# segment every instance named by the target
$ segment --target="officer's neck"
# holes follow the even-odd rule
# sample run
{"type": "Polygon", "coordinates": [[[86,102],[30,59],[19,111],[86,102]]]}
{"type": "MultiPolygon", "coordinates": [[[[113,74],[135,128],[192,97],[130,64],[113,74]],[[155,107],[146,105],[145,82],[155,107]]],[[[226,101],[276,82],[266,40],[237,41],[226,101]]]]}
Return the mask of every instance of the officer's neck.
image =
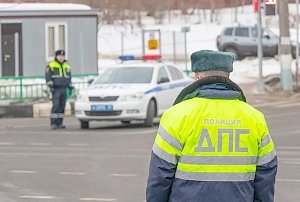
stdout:
{"type": "Polygon", "coordinates": [[[63,62],[59,61],[56,57],[55,60],[56,61],[60,64],[66,63],[65,62],[66,60],[63,61],[63,62]]]}

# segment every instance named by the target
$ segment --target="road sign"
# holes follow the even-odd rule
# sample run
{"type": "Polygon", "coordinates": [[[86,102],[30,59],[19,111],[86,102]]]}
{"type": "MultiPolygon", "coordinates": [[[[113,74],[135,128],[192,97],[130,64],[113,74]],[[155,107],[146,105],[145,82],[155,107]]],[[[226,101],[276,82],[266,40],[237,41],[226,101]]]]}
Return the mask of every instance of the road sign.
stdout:
{"type": "Polygon", "coordinates": [[[277,1],[278,0],[265,0],[265,4],[268,5],[276,5],[277,1]]]}
{"type": "Polygon", "coordinates": [[[265,0],[265,15],[268,16],[275,16],[277,13],[277,4],[276,6],[277,0],[265,0]]]}
{"type": "MultiPolygon", "coordinates": [[[[143,49],[143,56],[148,55],[152,55],[150,56],[156,55],[154,56],[159,55],[160,57],[161,53],[161,35],[160,30],[142,30],[142,35],[143,49]]],[[[149,59],[148,57],[147,59],[149,59]]]]}
{"type": "Polygon", "coordinates": [[[257,13],[258,11],[258,5],[259,1],[258,3],[259,0],[253,0],[253,4],[254,12],[257,13]]]}
{"type": "Polygon", "coordinates": [[[149,39],[148,42],[148,49],[150,50],[154,50],[158,49],[158,40],[156,39],[149,39]]]}
{"type": "Polygon", "coordinates": [[[182,27],[181,30],[183,32],[190,32],[190,27],[182,27]]]}

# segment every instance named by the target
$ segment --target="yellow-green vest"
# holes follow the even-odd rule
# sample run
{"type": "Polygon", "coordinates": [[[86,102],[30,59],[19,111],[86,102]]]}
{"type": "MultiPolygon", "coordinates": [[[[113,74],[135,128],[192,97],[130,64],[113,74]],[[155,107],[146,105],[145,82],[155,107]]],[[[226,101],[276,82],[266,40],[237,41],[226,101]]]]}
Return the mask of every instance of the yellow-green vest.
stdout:
{"type": "Polygon", "coordinates": [[[49,67],[52,72],[52,78],[57,78],[62,77],[69,78],[70,76],[71,70],[70,66],[66,63],[63,63],[62,65],[58,62],[54,60],[55,61],[53,61],[49,63],[49,67]]]}
{"type": "Polygon", "coordinates": [[[276,155],[273,142],[270,136],[268,128],[263,114],[246,103],[239,100],[226,100],[199,98],[194,98],[182,102],[172,107],[165,112],[161,118],[160,125],[153,147],[153,152],[162,159],[170,163],[177,165],[176,178],[187,180],[204,181],[245,181],[254,180],[256,168],[256,166],[265,164],[273,160],[276,155]]]}

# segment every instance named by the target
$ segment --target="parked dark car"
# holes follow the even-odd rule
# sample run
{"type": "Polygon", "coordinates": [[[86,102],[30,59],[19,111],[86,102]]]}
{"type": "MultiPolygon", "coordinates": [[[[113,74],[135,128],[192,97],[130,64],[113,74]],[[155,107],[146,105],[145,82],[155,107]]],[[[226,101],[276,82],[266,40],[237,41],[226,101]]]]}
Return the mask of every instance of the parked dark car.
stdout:
{"type": "MultiPolygon", "coordinates": [[[[257,38],[258,31],[257,27],[243,26],[239,26],[235,27],[228,27],[223,30],[221,34],[217,36],[217,46],[218,50],[232,53],[236,59],[242,59],[247,56],[257,56],[257,52],[258,36],[257,38]]],[[[262,35],[263,55],[269,57],[273,57],[278,54],[278,50],[279,38],[274,33],[267,29],[263,29],[262,35]]],[[[292,57],[295,58],[296,54],[296,44],[291,42],[292,50],[292,57]]]]}

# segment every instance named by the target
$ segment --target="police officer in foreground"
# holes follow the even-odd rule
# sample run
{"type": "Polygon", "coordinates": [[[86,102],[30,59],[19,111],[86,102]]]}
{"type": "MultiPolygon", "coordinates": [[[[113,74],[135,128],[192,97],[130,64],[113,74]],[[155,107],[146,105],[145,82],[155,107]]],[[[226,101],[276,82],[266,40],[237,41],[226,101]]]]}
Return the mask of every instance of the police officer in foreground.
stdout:
{"type": "Polygon", "coordinates": [[[197,80],[182,91],[178,96],[173,106],[163,114],[152,151],[146,194],[147,202],[274,202],[274,194],[275,177],[277,172],[277,158],[274,146],[263,114],[246,103],[246,99],[241,89],[229,79],[229,75],[233,70],[233,56],[227,53],[207,50],[203,50],[191,54],[192,70],[195,74],[197,80]]]}
{"type": "Polygon", "coordinates": [[[57,50],[55,53],[55,59],[49,63],[49,64],[46,68],[46,74],[45,72],[46,82],[47,86],[50,88],[52,95],[52,104],[53,104],[51,112],[51,129],[64,129],[63,121],[66,101],[67,98],[66,89],[69,88],[71,92],[73,88],[72,86],[71,77],[71,69],[67,62],[65,58],[65,50],[57,50]]]}

